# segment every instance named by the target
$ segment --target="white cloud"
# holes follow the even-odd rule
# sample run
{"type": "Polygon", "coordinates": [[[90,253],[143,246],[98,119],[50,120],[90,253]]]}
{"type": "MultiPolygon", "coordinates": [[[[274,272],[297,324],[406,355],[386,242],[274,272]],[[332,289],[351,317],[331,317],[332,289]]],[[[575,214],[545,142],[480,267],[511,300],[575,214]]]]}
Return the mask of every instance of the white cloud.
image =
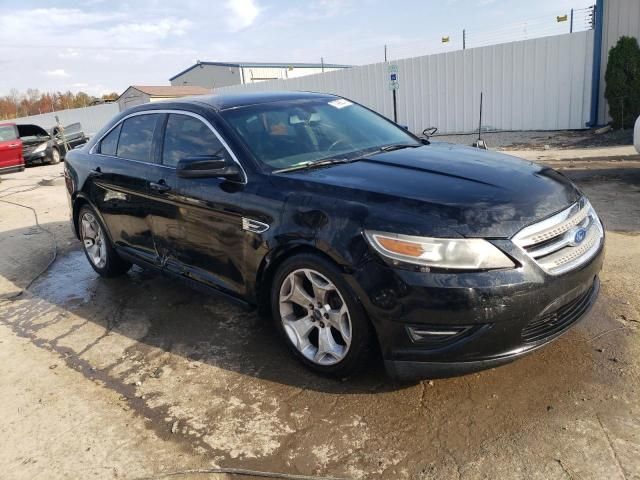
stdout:
{"type": "Polygon", "coordinates": [[[192,24],[192,22],[186,19],[164,18],[151,23],[126,23],[120,24],[108,29],[103,33],[107,37],[111,37],[113,41],[117,41],[119,45],[134,45],[157,40],[164,39],[170,36],[180,36],[184,35],[192,24]]]}
{"type": "Polygon", "coordinates": [[[254,0],[228,0],[226,6],[232,13],[232,15],[228,21],[229,30],[234,31],[238,31],[248,27],[253,24],[260,12],[259,8],[256,4],[254,0]]]}
{"type": "Polygon", "coordinates": [[[72,87],[77,88],[83,88],[88,86],[88,84],[83,82],[80,82],[72,84],[72,87]]]}
{"type": "Polygon", "coordinates": [[[70,74],[68,73],[63,69],[55,69],[53,70],[49,70],[44,72],[45,75],[49,77],[56,78],[65,78],[70,77],[70,74]]]}
{"type": "Polygon", "coordinates": [[[65,50],[58,53],[58,57],[62,59],[71,59],[79,57],[79,52],[73,49],[69,48],[65,49],[65,50]]]}

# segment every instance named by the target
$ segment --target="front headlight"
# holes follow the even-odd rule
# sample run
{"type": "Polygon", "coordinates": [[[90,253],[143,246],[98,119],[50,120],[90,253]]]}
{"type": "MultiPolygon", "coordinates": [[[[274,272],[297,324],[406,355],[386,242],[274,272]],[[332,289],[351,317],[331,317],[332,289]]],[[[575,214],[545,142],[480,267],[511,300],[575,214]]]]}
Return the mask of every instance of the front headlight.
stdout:
{"type": "Polygon", "coordinates": [[[33,151],[33,153],[39,153],[45,151],[48,145],[47,142],[46,142],[39,144],[33,151]]]}
{"type": "Polygon", "coordinates": [[[374,249],[383,256],[392,260],[430,267],[448,269],[475,270],[506,268],[511,268],[516,265],[501,251],[488,241],[481,239],[448,239],[412,236],[374,231],[365,231],[365,236],[374,249]]]}

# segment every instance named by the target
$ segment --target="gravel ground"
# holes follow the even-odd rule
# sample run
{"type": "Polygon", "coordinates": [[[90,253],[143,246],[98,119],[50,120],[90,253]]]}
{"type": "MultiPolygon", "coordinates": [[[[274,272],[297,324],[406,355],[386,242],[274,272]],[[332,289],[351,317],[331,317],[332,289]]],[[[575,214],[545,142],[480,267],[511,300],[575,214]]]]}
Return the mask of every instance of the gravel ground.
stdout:
{"type": "MultiPolygon", "coordinates": [[[[564,131],[496,132],[483,133],[483,138],[490,149],[503,150],[545,150],[545,145],[553,149],[565,149],[633,145],[633,129],[612,131],[602,134],[596,134],[594,130],[564,131]]],[[[471,145],[477,138],[477,133],[464,135],[435,135],[434,140],[458,144],[471,145]]]]}

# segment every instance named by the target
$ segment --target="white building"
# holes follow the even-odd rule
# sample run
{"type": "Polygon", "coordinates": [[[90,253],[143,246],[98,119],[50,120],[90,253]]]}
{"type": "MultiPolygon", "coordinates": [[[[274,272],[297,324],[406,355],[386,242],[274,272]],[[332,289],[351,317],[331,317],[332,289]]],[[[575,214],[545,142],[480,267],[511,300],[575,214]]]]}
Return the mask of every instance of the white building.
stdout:
{"type": "Polygon", "coordinates": [[[198,86],[212,89],[234,85],[240,85],[268,80],[295,78],[308,75],[338,70],[351,67],[346,65],[315,63],[260,63],[240,62],[236,63],[224,62],[199,62],[193,65],[169,79],[172,86],[198,86]]]}

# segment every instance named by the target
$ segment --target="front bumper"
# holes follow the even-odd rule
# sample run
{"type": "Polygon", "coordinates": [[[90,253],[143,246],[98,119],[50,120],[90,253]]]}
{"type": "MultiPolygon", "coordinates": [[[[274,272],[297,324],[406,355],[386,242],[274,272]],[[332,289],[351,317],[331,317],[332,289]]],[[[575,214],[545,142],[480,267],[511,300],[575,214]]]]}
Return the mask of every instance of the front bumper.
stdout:
{"type": "Polygon", "coordinates": [[[24,154],[24,160],[26,165],[30,165],[36,162],[40,162],[44,161],[47,157],[47,150],[35,153],[32,153],[34,152],[24,154]]]}
{"type": "Polygon", "coordinates": [[[400,379],[436,378],[464,374],[504,364],[530,353],[552,341],[566,331],[586,314],[595,301],[599,291],[598,274],[603,266],[604,242],[597,254],[587,263],[572,271],[556,276],[547,274],[515,246],[506,241],[501,247],[522,264],[516,269],[468,273],[422,273],[392,267],[374,259],[352,275],[353,286],[375,327],[387,370],[394,377],[400,379]]]}

